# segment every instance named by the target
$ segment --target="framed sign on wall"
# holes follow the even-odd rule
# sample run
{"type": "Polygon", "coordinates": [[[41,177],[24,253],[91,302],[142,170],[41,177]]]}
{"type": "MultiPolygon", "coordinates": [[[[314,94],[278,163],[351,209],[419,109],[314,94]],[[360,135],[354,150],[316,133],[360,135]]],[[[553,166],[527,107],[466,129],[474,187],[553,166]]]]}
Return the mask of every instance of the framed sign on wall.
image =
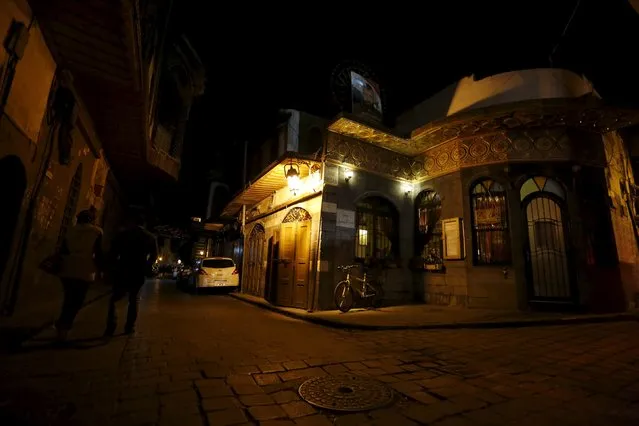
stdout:
{"type": "Polygon", "coordinates": [[[463,218],[450,218],[442,220],[443,246],[444,251],[443,256],[445,260],[460,260],[464,259],[465,255],[464,235],[463,228],[463,218]]]}

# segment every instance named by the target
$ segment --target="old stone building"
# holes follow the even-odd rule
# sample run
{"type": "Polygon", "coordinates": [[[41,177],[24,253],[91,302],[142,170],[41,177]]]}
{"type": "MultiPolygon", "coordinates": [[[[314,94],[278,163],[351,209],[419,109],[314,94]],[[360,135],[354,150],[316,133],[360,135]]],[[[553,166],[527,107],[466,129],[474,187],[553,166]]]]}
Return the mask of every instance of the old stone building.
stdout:
{"type": "Polygon", "coordinates": [[[341,277],[337,265],[378,260],[385,266],[378,278],[383,282],[387,303],[425,302],[434,304],[513,309],[583,309],[593,311],[625,310],[634,306],[639,289],[638,234],[633,194],[637,194],[627,148],[620,131],[638,121],[638,112],[618,109],[605,103],[585,78],[568,71],[557,69],[536,69],[499,74],[479,80],[467,76],[399,117],[392,130],[354,114],[344,114],[323,125],[320,119],[306,129],[293,114],[285,127],[297,130],[283,133],[276,161],[265,161],[263,171],[225,207],[226,215],[238,215],[238,222],[244,222],[244,270],[241,290],[281,305],[309,309],[334,309],[333,289],[341,277]],[[321,155],[312,155],[321,147],[321,155]]]}
{"type": "MultiPolygon", "coordinates": [[[[0,304],[4,317],[1,324],[37,327],[50,320],[59,308],[62,291],[55,279],[39,270],[38,264],[57,248],[80,210],[94,208],[105,231],[105,247],[119,227],[123,206],[140,201],[134,197],[151,181],[174,181],[179,171],[183,127],[193,98],[203,91],[203,68],[186,40],[166,40],[170,1],[118,2],[117,6],[105,1],[85,3],[65,0],[5,0],[0,3],[0,29],[4,43],[0,50],[0,194],[4,213],[0,227],[0,304]],[[163,110],[158,88],[161,84],[174,89],[180,96],[177,110],[163,110]],[[176,140],[164,150],[164,139],[176,140]],[[172,124],[159,130],[164,121],[172,124]]],[[[170,93],[164,103],[177,104],[170,93]]]]}

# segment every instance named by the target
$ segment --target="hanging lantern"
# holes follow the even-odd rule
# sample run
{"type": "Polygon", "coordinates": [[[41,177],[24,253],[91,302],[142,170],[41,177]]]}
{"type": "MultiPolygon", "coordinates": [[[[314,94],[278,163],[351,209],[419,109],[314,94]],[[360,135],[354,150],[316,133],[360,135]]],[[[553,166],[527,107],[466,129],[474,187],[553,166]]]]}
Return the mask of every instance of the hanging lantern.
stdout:
{"type": "Polygon", "coordinates": [[[300,173],[299,165],[291,161],[289,164],[284,166],[284,171],[285,175],[288,185],[289,189],[294,196],[299,192],[301,186],[300,173]]]}

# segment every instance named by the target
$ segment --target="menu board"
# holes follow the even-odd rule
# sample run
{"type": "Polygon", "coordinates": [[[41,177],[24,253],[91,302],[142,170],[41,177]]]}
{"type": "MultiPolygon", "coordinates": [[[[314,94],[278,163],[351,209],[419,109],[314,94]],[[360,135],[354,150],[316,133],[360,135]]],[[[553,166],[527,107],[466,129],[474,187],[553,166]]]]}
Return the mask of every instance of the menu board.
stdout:
{"type": "Polygon", "coordinates": [[[463,218],[451,218],[442,220],[442,227],[444,243],[444,260],[460,260],[464,258],[463,218]]]}

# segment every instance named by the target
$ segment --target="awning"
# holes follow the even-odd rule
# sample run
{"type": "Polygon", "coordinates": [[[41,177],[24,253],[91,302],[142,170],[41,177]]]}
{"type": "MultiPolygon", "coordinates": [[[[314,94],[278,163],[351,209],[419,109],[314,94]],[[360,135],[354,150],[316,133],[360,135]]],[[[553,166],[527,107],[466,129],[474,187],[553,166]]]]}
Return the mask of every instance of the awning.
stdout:
{"type": "Polygon", "coordinates": [[[223,210],[221,216],[233,216],[239,212],[243,205],[250,207],[260,202],[278,190],[286,186],[287,183],[283,167],[293,161],[300,165],[300,172],[301,178],[308,176],[312,165],[320,165],[321,161],[316,160],[311,156],[307,156],[294,152],[287,152],[279,159],[266,168],[254,181],[250,182],[247,187],[236,195],[223,210]]]}
{"type": "Polygon", "coordinates": [[[225,225],[224,223],[205,223],[204,226],[204,230],[209,231],[219,232],[225,225]]]}

